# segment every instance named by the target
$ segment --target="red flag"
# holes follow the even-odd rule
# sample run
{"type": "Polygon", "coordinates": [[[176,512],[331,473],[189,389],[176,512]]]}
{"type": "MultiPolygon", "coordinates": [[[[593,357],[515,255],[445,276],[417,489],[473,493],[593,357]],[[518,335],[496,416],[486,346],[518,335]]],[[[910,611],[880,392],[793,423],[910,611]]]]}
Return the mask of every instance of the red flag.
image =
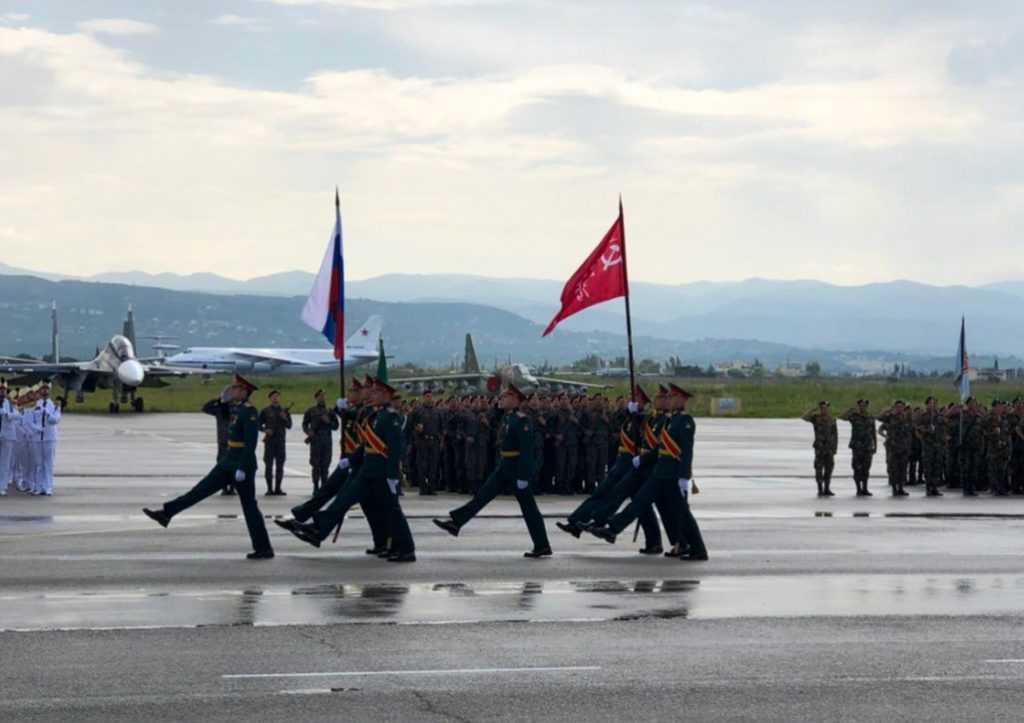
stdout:
{"type": "Polygon", "coordinates": [[[564,287],[561,296],[562,307],[545,330],[542,336],[547,336],[560,321],[584,309],[599,303],[628,294],[628,284],[625,268],[625,251],[624,228],[622,209],[620,204],[619,216],[599,244],[568,281],[564,287]]]}

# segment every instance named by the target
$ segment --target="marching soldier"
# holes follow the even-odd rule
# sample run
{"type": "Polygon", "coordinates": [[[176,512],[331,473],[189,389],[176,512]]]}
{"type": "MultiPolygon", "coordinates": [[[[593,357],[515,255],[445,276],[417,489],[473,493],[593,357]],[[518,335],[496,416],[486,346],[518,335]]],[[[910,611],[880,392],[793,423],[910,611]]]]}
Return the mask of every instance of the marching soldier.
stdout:
{"type": "Polygon", "coordinates": [[[523,555],[528,558],[549,557],[552,553],[542,517],[530,488],[530,480],[534,472],[533,450],[534,444],[531,418],[519,407],[527,398],[513,384],[509,384],[501,396],[501,403],[505,413],[501,424],[499,450],[500,462],[476,495],[466,505],[451,511],[448,519],[433,519],[434,524],[456,537],[461,529],[501,492],[508,490],[514,494],[518,502],[534,547],[523,555]]]}
{"type": "Polygon", "coordinates": [[[826,401],[820,401],[816,408],[808,411],[800,418],[813,425],[814,435],[813,447],[814,451],[814,466],[818,497],[826,496],[830,497],[835,495],[830,489],[831,477],[834,466],[834,460],[838,444],[838,434],[836,421],[831,416],[829,412],[830,404],[826,401]]]}
{"type": "Polygon", "coordinates": [[[904,488],[906,484],[913,431],[913,426],[908,409],[902,400],[897,400],[891,407],[880,414],[878,418],[885,428],[885,442],[887,465],[890,486],[894,497],[901,497],[909,495],[904,488]]]}
{"type": "Polygon", "coordinates": [[[255,495],[255,475],[257,468],[256,451],[259,435],[258,411],[249,402],[249,395],[258,388],[236,375],[236,382],[232,385],[230,398],[233,404],[228,430],[227,451],[222,460],[199,482],[188,493],[163,504],[162,508],[155,510],[144,507],[143,512],[163,527],[167,527],[174,516],[214,494],[228,483],[232,482],[238,494],[253,549],[247,556],[248,559],[272,559],[274,554],[255,495]]]}
{"type": "Polygon", "coordinates": [[[270,404],[259,412],[259,429],[263,433],[265,476],[267,488],[266,495],[287,495],[282,489],[282,485],[286,455],[286,433],[292,426],[290,407],[282,408],[280,404],[280,391],[275,389],[268,394],[270,404]]]}
{"type": "Polygon", "coordinates": [[[854,480],[857,488],[856,496],[873,496],[868,490],[868,484],[873,456],[877,450],[877,437],[874,418],[868,412],[869,400],[860,398],[855,406],[838,418],[851,424],[851,439],[849,445],[852,452],[852,467],[854,480]]]}
{"type": "Polygon", "coordinates": [[[329,476],[333,449],[332,432],[340,427],[337,414],[326,406],[324,390],[319,388],[314,395],[316,404],[304,413],[302,424],[302,429],[306,436],[305,442],[310,446],[310,460],[313,488],[314,493],[318,490],[321,484],[326,482],[329,476]]]}
{"type": "Polygon", "coordinates": [[[937,408],[937,400],[933,397],[929,397],[926,401],[925,408],[918,417],[915,427],[915,433],[921,443],[922,455],[922,465],[926,487],[926,496],[942,496],[938,489],[942,473],[943,457],[943,452],[945,445],[946,426],[944,418],[937,408]]]}
{"type": "MultiPolygon", "coordinates": [[[[216,431],[217,449],[216,460],[219,464],[227,453],[227,431],[230,421],[232,405],[231,400],[231,391],[233,384],[229,384],[222,389],[219,395],[203,404],[201,411],[214,417],[216,421],[216,431]]],[[[229,483],[222,489],[222,494],[230,496],[234,494],[233,486],[229,483]]],[[[240,377],[236,376],[236,382],[240,377]]]]}
{"type": "Polygon", "coordinates": [[[678,557],[683,560],[703,561],[708,559],[708,553],[697,523],[689,507],[690,495],[699,492],[693,482],[692,466],[695,430],[695,420],[685,409],[692,395],[674,384],[669,384],[664,406],[670,415],[658,434],[657,459],[651,476],[626,508],[609,519],[607,525],[591,532],[600,538],[614,544],[617,535],[644,509],[655,503],[664,520],[675,514],[673,526],[678,546],[678,557]]]}
{"type": "Polygon", "coordinates": [[[419,495],[436,495],[439,486],[438,482],[439,460],[442,443],[442,419],[434,401],[433,392],[429,389],[424,392],[421,405],[412,413],[409,420],[412,431],[412,439],[416,462],[413,484],[418,487],[419,495]]]}

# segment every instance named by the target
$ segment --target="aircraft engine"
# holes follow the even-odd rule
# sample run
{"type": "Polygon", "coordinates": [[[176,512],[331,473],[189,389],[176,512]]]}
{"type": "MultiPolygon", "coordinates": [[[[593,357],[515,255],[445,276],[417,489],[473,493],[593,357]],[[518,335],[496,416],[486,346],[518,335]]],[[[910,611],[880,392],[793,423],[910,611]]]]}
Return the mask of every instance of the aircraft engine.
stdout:
{"type": "Polygon", "coordinates": [[[143,367],[139,362],[133,359],[129,359],[119,364],[117,368],[117,377],[122,384],[129,387],[137,387],[142,384],[145,376],[143,367]]]}

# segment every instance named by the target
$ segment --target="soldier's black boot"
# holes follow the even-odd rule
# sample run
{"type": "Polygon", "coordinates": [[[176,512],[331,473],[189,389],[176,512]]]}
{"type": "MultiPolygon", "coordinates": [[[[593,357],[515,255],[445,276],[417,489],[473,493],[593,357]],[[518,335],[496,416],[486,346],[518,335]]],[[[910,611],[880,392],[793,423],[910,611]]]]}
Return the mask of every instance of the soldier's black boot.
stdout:
{"type": "Polygon", "coordinates": [[[821,479],[817,479],[817,496],[821,498],[824,494],[824,488],[823,483],[821,479]]]}
{"type": "Polygon", "coordinates": [[[826,478],[823,483],[824,492],[823,490],[823,496],[827,497],[831,497],[835,496],[835,493],[831,491],[830,486],[830,479],[826,478]]]}

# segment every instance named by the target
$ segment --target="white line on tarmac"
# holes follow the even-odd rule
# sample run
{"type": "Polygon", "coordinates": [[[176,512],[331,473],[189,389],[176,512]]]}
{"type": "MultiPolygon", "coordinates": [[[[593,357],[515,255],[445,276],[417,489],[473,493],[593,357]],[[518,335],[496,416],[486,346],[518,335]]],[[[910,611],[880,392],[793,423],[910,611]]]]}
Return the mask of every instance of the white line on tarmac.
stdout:
{"type": "Polygon", "coordinates": [[[330,677],[408,676],[417,675],[472,675],[506,673],[567,672],[584,672],[601,670],[601,666],[554,666],[550,667],[488,668],[417,670],[364,671],[323,672],[305,673],[273,673],[251,674],[229,674],[221,675],[222,679],[254,679],[277,678],[330,677]]]}
{"type": "Polygon", "coordinates": [[[1024,659],[990,659],[985,661],[986,663],[995,664],[1024,663],[1024,659]]]}

